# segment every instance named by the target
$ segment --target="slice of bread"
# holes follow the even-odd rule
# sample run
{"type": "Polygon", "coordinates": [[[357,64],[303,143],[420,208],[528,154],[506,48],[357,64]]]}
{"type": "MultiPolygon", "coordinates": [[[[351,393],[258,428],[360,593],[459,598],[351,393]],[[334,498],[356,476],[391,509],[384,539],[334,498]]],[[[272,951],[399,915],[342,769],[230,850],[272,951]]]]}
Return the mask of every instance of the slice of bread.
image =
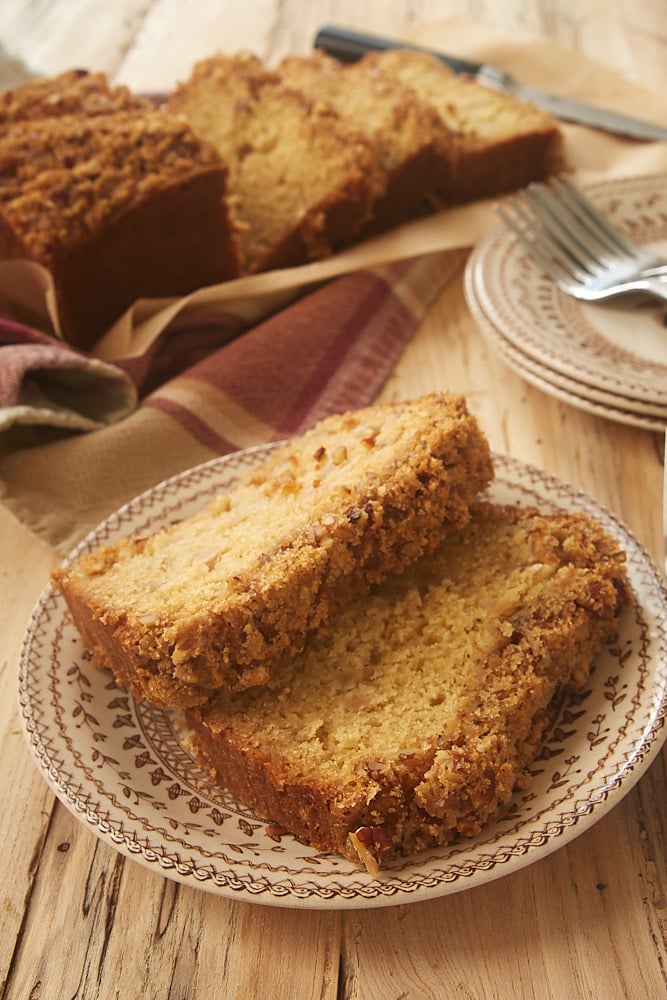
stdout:
{"type": "Polygon", "coordinates": [[[536,107],[483,85],[472,78],[456,74],[435,56],[414,50],[402,49],[369,54],[362,59],[377,72],[412,89],[420,101],[436,111],[455,136],[453,168],[439,192],[442,203],[447,204],[497,196],[548,176],[560,167],[561,135],[557,121],[536,107]]]}
{"type": "Polygon", "coordinates": [[[62,590],[85,643],[99,664],[111,668],[120,684],[160,706],[187,706],[203,703],[220,687],[240,688],[265,683],[282,654],[299,652],[309,634],[320,629],[343,598],[377,583],[434,548],[449,531],[466,523],[473,498],[490,482],[493,474],[488,444],[462,398],[442,394],[400,403],[379,405],[325,419],[302,437],[288,442],[197,515],[147,537],[133,537],[88,554],[54,574],[54,584],[62,590]]]}
{"type": "Polygon", "coordinates": [[[178,85],[167,106],[171,113],[185,116],[197,132],[215,145],[230,168],[230,191],[238,216],[245,271],[251,273],[300,264],[325,257],[352,242],[369,216],[378,190],[382,189],[385,181],[372,145],[360,131],[343,122],[327,105],[288,87],[255,56],[245,52],[235,56],[218,55],[197,64],[188,80],[178,85]]]}
{"type": "Polygon", "coordinates": [[[385,177],[385,185],[374,202],[372,217],[365,227],[364,235],[384,230],[433,208],[434,192],[447,185],[452,159],[453,136],[451,130],[433,108],[418,99],[413,91],[375,69],[374,64],[362,60],[345,66],[320,51],[306,57],[285,57],[276,70],[288,85],[325,102],[344,120],[354,125],[368,137],[377,151],[385,177]]]}
{"type": "Polygon", "coordinates": [[[376,875],[382,859],[448,843],[458,835],[473,835],[507,803],[538,749],[553,697],[563,689],[582,687],[601,644],[614,632],[619,611],[627,598],[623,555],[595,521],[578,514],[541,515],[537,511],[480,503],[466,528],[448,534],[441,546],[371,592],[357,595],[297,657],[284,657],[266,686],[234,694],[222,693],[206,706],[186,712],[192,747],[200,762],[218,783],[259,813],[322,851],[339,852],[376,875]]]}

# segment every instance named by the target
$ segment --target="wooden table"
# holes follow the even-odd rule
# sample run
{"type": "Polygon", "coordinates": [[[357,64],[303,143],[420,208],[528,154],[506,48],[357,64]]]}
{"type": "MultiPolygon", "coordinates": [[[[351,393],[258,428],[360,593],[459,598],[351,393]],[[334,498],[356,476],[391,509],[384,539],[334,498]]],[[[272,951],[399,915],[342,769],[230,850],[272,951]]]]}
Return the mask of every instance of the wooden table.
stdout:
{"type": "MultiPolygon", "coordinates": [[[[127,860],[99,841],[54,799],[28,755],[16,712],[16,671],[26,623],[55,554],[0,507],[0,578],[2,582],[0,737],[2,741],[0,841],[6,854],[1,876],[0,937],[1,997],[39,1000],[166,997],[372,998],[654,998],[667,995],[667,805],[664,752],[621,805],[567,847],[508,877],[448,897],[412,905],[344,912],[273,908],[225,899],[176,884],[127,860]]],[[[64,0],[3,0],[2,43],[33,70],[49,74],[77,64],[100,69],[138,89],[166,89],[198,59],[216,49],[252,48],[270,61],[287,52],[308,52],[318,25],[333,22],[399,36],[432,19],[460,13],[516,38],[530,33],[552,36],[658,91],[667,87],[667,7],[659,0],[578,0],[480,3],[470,0],[363,3],[250,0],[245,3],[170,0],[82,0],[75,8],[64,0]]],[[[442,295],[388,382],[386,398],[451,387],[466,394],[494,448],[552,471],[613,510],[657,559],[662,559],[661,498],[663,447],[661,435],[592,417],[540,393],[504,366],[486,347],[466,308],[460,280],[442,295]]]]}

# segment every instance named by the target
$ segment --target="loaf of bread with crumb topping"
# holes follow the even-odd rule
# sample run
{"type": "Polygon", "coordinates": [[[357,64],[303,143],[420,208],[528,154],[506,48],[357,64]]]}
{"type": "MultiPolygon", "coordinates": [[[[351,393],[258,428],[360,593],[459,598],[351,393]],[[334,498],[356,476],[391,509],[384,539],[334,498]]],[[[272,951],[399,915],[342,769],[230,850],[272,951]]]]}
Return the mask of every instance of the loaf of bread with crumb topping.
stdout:
{"type": "Polygon", "coordinates": [[[288,87],[253,54],[220,55],[198,62],[189,78],[181,83],[171,96],[167,107],[171,113],[184,116],[199,134],[214,144],[230,168],[230,193],[239,221],[244,271],[249,273],[302,264],[310,260],[321,259],[352,243],[371,213],[373,203],[384,186],[384,176],[372,145],[361,131],[343,120],[315,96],[288,87]]]}
{"type": "Polygon", "coordinates": [[[455,73],[438,58],[426,52],[407,49],[398,49],[366,54],[361,61],[378,73],[411,89],[420,101],[434,110],[451,130],[454,141],[451,171],[444,179],[438,195],[443,205],[496,196],[545,178],[562,167],[562,137],[557,121],[550,115],[531,104],[482,84],[473,78],[455,73]]]}
{"type": "Polygon", "coordinates": [[[569,688],[582,688],[602,644],[614,633],[621,608],[628,600],[623,557],[616,540],[585,514],[544,515],[535,510],[480,502],[466,527],[448,534],[438,549],[343,607],[323,634],[309,640],[301,655],[282,658],[265,687],[219,694],[207,705],[186,711],[190,743],[203,768],[222,786],[258,813],[322,851],[339,853],[376,875],[384,861],[475,834],[507,804],[540,746],[554,696],[569,688]]]}
{"type": "Polygon", "coordinates": [[[134,97],[124,88],[110,88],[101,76],[71,73],[47,80],[32,81],[0,96],[0,120],[6,122],[0,137],[0,259],[21,258],[43,265],[52,275],[62,336],[79,348],[88,348],[140,297],[178,296],[238,276],[240,265],[237,237],[226,200],[227,168],[215,149],[197,136],[186,122],[169,116],[146,100],[134,97]]]}
{"type": "Polygon", "coordinates": [[[493,473],[488,443],[461,397],[442,394],[394,404],[381,404],[326,418],[302,436],[279,446],[268,459],[196,515],[147,537],[131,537],[83,556],[54,573],[54,583],[64,594],[73,618],[96,663],[110,668],[120,684],[159,706],[185,707],[204,703],[221,687],[237,689],[265,683],[281,655],[299,653],[308,635],[321,629],[341,600],[371,587],[433,549],[448,532],[465,525],[473,498],[490,483],[493,473]]]}
{"type": "Polygon", "coordinates": [[[321,260],[365,238],[437,207],[497,195],[548,175],[559,166],[560,132],[554,120],[531,106],[452,73],[433,56],[408,50],[368,54],[354,65],[343,66],[323,54],[286,58],[274,72],[251,53],[219,54],[199,62],[162,108],[122,86],[112,86],[103,74],[77,70],[30,81],[0,95],[0,258],[23,258],[43,265],[53,277],[61,334],[77,347],[88,349],[136,299],[183,295],[239,276],[321,260]]]}
{"type": "Polygon", "coordinates": [[[288,56],[279,63],[277,71],[288,85],[328,104],[344,120],[351,123],[367,136],[375,148],[385,175],[385,185],[373,204],[372,217],[364,228],[363,236],[382,231],[434,208],[434,192],[446,186],[451,167],[454,138],[450,127],[432,107],[417,98],[414,92],[391,78],[389,74],[378,72],[373,64],[364,60],[345,65],[317,50],[308,57],[288,56]]]}

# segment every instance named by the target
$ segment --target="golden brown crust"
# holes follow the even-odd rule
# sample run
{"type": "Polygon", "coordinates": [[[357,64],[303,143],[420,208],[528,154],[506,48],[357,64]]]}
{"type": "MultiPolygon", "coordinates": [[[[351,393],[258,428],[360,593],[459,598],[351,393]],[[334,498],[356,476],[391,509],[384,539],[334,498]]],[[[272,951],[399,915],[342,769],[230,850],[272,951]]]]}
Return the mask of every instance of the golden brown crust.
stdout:
{"type": "Polygon", "coordinates": [[[219,686],[238,688],[263,683],[282,654],[300,651],[307,635],[322,628],[336,605],[401,569],[435,546],[447,532],[466,523],[474,497],[493,476],[488,444],[460,397],[436,395],[410,402],[380,405],[325,419],[311,431],[279,448],[268,460],[200,514],[146,539],[129,539],[86,556],[54,575],[85,641],[100,662],[112,668],[120,683],[157,704],[185,706],[205,702],[219,686]]]}
{"type": "Polygon", "coordinates": [[[63,336],[77,346],[87,348],[139,297],[183,295],[200,287],[239,275],[238,244],[226,201],[226,168],[217,152],[194,134],[186,122],[172,118],[142,99],[133,100],[128,91],[105,88],[101,76],[66,74],[53,80],[29,84],[5,95],[4,113],[9,123],[0,140],[0,257],[26,257],[44,266],[53,276],[63,336]]]}
{"type": "Polygon", "coordinates": [[[86,118],[124,111],[148,111],[153,109],[152,103],[146,98],[135,95],[126,86],[111,86],[105,74],[79,69],[65,71],[54,77],[46,77],[28,81],[15,88],[0,92],[0,124],[5,126],[22,121],[33,121],[73,114],[83,114],[86,118]]]}
{"type": "Polygon", "coordinates": [[[408,853],[476,833],[508,801],[540,744],[553,696],[563,688],[581,688],[602,642],[613,634],[620,609],[627,600],[623,554],[595,522],[583,515],[542,516],[535,511],[479,504],[468,527],[448,535],[440,548],[341,611],[325,635],[311,640],[300,658],[283,660],[265,688],[217,696],[209,705],[187,712],[194,749],[221,784],[259,812],[319,848],[374,863],[386,851],[408,853]]]}

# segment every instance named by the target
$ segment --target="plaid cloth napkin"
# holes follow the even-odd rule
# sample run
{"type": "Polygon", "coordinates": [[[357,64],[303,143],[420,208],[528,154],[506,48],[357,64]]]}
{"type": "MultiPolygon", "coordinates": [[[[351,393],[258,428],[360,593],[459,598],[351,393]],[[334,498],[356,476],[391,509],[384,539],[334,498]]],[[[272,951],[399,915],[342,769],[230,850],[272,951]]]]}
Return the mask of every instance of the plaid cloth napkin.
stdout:
{"type": "MultiPolygon", "coordinates": [[[[376,396],[434,298],[461,269],[462,252],[445,251],[350,274],[332,280],[217,349],[211,348],[212,332],[180,333],[176,345],[166,336],[168,363],[154,355],[152,372],[142,371],[137,385],[127,384],[134,364],[108,366],[105,373],[89,358],[14,323],[15,342],[2,348],[12,351],[11,392],[25,406],[35,403],[45,425],[43,390],[34,391],[34,356],[51,357],[50,376],[56,376],[69,361],[82,383],[70,388],[67,410],[72,414],[85,396],[117,395],[123,386],[129,410],[132,392],[138,391],[139,404],[121,420],[115,410],[106,414],[106,426],[89,432],[63,435],[58,407],[53,409],[55,419],[39,433],[33,429],[29,447],[18,447],[8,434],[0,461],[3,500],[16,516],[63,553],[122,503],[171,475],[219,455],[297,434],[327,414],[369,404],[376,396]],[[164,375],[177,366],[178,372],[155,387],[156,371],[164,375]],[[26,363],[21,379],[20,359],[26,363]]],[[[0,398],[6,410],[12,406],[0,398]]]]}
{"type": "Polygon", "coordinates": [[[137,391],[130,377],[117,367],[87,356],[48,335],[20,323],[7,316],[0,315],[0,434],[17,425],[60,427],[73,430],[93,430],[126,416],[137,405],[137,391]]]}

